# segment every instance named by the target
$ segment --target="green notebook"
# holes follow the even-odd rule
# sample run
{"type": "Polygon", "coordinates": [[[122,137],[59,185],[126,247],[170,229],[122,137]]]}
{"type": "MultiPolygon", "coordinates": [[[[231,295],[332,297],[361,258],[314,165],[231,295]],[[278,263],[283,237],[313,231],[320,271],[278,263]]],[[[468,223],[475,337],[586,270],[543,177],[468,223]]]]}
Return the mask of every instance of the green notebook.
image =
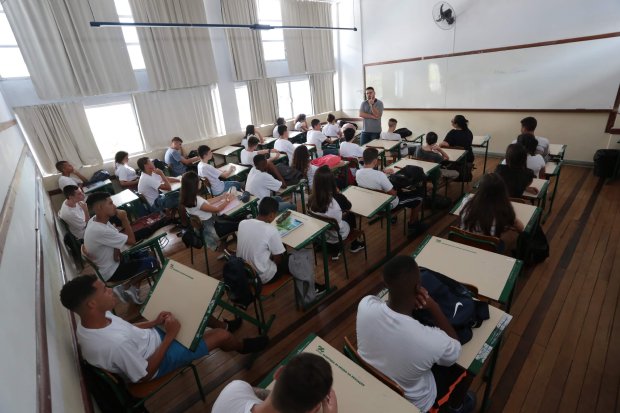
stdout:
{"type": "Polygon", "coordinates": [[[276,224],[276,226],[281,237],[285,236],[289,233],[303,224],[303,222],[294,218],[290,216],[281,223],[276,224]]]}

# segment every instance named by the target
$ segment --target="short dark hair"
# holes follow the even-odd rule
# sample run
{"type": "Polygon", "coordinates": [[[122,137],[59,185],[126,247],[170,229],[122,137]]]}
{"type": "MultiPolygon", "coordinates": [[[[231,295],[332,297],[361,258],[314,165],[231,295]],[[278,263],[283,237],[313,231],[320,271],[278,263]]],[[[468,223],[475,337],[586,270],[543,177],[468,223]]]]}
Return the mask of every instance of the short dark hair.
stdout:
{"type": "Polygon", "coordinates": [[[427,144],[432,145],[438,142],[438,135],[434,132],[431,131],[426,134],[425,139],[427,143],[427,144]]]}
{"type": "Polygon", "coordinates": [[[267,160],[266,156],[263,154],[258,154],[254,156],[253,161],[255,167],[257,167],[264,162],[268,161],[267,160]]]}
{"type": "Polygon", "coordinates": [[[117,164],[121,164],[125,158],[126,157],[128,156],[128,152],[122,151],[118,151],[115,155],[115,163],[117,164]]]}
{"type": "Polygon", "coordinates": [[[95,205],[106,200],[111,197],[110,193],[106,192],[96,192],[89,194],[89,195],[86,201],[87,205],[89,209],[93,209],[95,205]]]}
{"type": "Polygon", "coordinates": [[[276,381],[272,393],[272,400],[274,408],[282,413],[296,413],[309,411],[320,403],[328,396],[333,384],[332,370],[330,364],[321,356],[310,353],[300,353],[289,361],[287,365],[282,369],[279,377],[276,381]]]}
{"type": "Polygon", "coordinates": [[[255,126],[252,124],[250,124],[246,126],[245,132],[245,136],[251,135],[255,134],[255,126]]]}
{"type": "Polygon", "coordinates": [[[250,135],[247,140],[247,146],[250,147],[256,147],[259,143],[259,138],[254,135],[250,135]]]}
{"type": "Polygon", "coordinates": [[[171,141],[172,142],[176,142],[183,143],[183,140],[179,137],[173,137],[171,141]]]}
{"type": "Polygon", "coordinates": [[[394,118],[390,118],[388,121],[388,125],[390,126],[394,125],[394,126],[399,122],[394,118]]]}
{"type": "Polygon", "coordinates": [[[285,124],[286,121],[285,120],[283,117],[278,117],[276,120],[276,125],[281,125],[285,124]]]}
{"type": "Polygon", "coordinates": [[[210,148],[206,145],[200,145],[198,148],[198,154],[200,158],[201,158],[208,154],[210,150],[210,148]]]}
{"type": "Polygon", "coordinates": [[[317,125],[320,124],[320,120],[315,118],[316,119],[312,119],[311,123],[311,127],[313,128],[317,125]]]}
{"type": "Polygon", "coordinates": [[[538,144],[538,142],[534,135],[530,133],[525,133],[527,134],[522,134],[517,137],[517,143],[523,145],[526,149],[528,153],[528,154],[533,155],[535,154],[538,144]]]}
{"type": "Polygon", "coordinates": [[[533,117],[524,117],[520,122],[523,128],[525,128],[527,131],[534,132],[537,126],[537,120],[533,117]]]}
{"type": "Polygon", "coordinates": [[[79,187],[74,185],[66,185],[62,190],[64,195],[67,199],[75,194],[76,191],[79,190],[79,187]]]}
{"type": "Polygon", "coordinates": [[[64,165],[69,162],[64,160],[56,162],[55,166],[58,171],[62,173],[64,168],[64,165]]]}
{"type": "Polygon", "coordinates": [[[277,200],[271,197],[265,197],[259,202],[258,213],[259,216],[265,216],[269,215],[273,213],[277,213],[279,208],[279,204],[277,200]]]}
{"type": "Polygon", "coordinates": [[[60,300],[63,306],[71,311],[77,311],[87,298],[88,299],[96,290],[94,284],[97,279],[94,275],[81,275],[67,282],[62,288],[60,292],[60,300]]]}
{"type": "Polygon", "coordinates": [[[419,268],[414,258],[407,255],[397,255],[391,259],[384,265],[383,272],[383,278],[388,287],[403,279],[406,277],[417,276],[419,279],[419,268]]]}
{"type": "Polygon", "coordinates": [[[145,170],[145,165],[149,162],[149,158],[147,157],[142,157],[137,160],[137,165],[140,170],[144,172],[145,170]]]}
{"type": "Polygon", "coordinates": [[[366,148],[363,152],[363,160],[365,165],[370,163],[377,159],[378,159],[378,150],[375,148],[366,148]]]}
{"type": "Polygon", "coordinates": [[[369,87],[366,87],[365,91],[366,89],[366,91],[370,90],[374,91],[375,89],[371,86],[367,86],[369,87]]]}
{"type": "Polygon", "coordinates": [[[327,122],[331,122],[330,123],[336,120],[335,115],[334,115],[331,113],[329,113],[327,117],[327,122]]]}
{"type": "Polygon", "coordinates": [[[347,142],[351,141],[354,138],[356,130],[352,128],[348,128],[343,131],[344,137],[347,142]]]}
{"type": "Polygon", "coordinates": [[[281,137],[288,129],[287,125],[283,124],[282,125],[278,125],[277,130],[278,133],[281,137]]]}

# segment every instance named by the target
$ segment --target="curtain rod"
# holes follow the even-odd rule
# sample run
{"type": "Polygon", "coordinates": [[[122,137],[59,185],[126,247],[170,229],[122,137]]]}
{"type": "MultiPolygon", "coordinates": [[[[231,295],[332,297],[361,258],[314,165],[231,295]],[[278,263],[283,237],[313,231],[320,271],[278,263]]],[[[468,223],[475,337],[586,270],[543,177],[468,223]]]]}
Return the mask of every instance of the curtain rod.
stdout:
{"type": "Polygon", "coordinates": [[[191,23],[154,23],[132,22],[98,21],[90,21],[90,27],[140,27],[163,28],[245,28],[253,30],[291,29],[302,29],[325,30],[344,30],[357,31],[357,27],[340,27],[318,26],[286,26],[288,25],[275,26],[260,24],[213,24],[191,23]]]}

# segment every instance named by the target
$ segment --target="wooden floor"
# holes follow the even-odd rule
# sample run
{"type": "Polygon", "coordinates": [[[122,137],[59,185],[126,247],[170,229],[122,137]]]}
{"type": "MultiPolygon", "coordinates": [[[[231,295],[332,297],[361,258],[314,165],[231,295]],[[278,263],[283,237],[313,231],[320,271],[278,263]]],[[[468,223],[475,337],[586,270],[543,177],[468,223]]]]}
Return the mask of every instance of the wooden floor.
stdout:
{"type": "MultiPolygon", "coordinates": [[[[604,184],[587,168],[564,166],[553,211],[543,226],[551,246],[551,256],[543,263],[533,268],[528,268],[519,280],[511,312],[514,318],[505,335],[495,375],[494,391],[491,396],[491,412],[612,412],[620,410],[620,307],[618,299],[620,283],[620,182],[604,184]]],[[[200,376],[207,396],[206,405],[201,402],[191,374],[186,374],[147,403],[150,412],[209,412],[221,389],[231,380],[240,379],[256,384],[307,335],[314,332],[337,348],[342,349],[344,335],[355,338],[355,319],[357,304],[361,298],[382,289],[380,261],[385,256],[385,229],[378,223],[368,226],[365,221],[364,226],[368,239],[368,262],[362,252],[349,255],[350,280],[345,278],[342,260],[329,263],[331,279],[338,289],[318,307],[305,312],[295,310],[292,287],[265,303],[266,313],[278,315],[270,332],[271,346],[254,361],[248,356],[216,351],[199,363],[200,376]]],[[[392,248],[398,254],[410,254],[424,237],[409,241],[403,237],[402,214],[392,233],[392,248]]],[[[190,266],[189,253],[174,234],[170,234],[169,256],[190,266]]],[[[429,234],[442,235],[455,218],[444,212],[430,219],[429,234]]],[[[222,262],[210,253],[212,276],[221,277],[222,262]]],[[[235,334],[241,337],[256,335],[256,329],[246,324],[235,334]]],[[[194,268],[205,271],[203,251],[197,251],[194,268]]],[[[484,389],[483,380],[476,378],[474,388],[481,400],[484,389]]],[[[460,193],[460,185],[453,184],[450,194],[454,200],[460,193]]],[[[481,163],[479,158],[475,178],[482,173],[481,163]]],[[[317,272],[322,275],[322,263],[319,255],[317,272]]],[[[489,168],[493,169],[498,160],[489,159],[489,168]]]]}

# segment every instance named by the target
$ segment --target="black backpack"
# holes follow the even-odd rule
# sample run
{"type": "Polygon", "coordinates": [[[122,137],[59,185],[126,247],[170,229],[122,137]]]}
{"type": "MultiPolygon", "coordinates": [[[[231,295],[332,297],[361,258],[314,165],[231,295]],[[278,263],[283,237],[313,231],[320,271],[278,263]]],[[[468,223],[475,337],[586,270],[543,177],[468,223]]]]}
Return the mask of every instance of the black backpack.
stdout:
{"type": "Polygon", "coordinates": [[[417,166],[412,165],[408,165],[403,168],[398,170],[396,173],[389,175],[389,179],[392,184],[397,191],[406,188],[411,188],[413,189],[423,187],[426,183],[427,178],[422,168],[417,166]]]}
{"type": "Polygon", "coordinates": [[[253,302],[254,296],[250,287],[250,282],[244,264],[244,260],[232,255],[224,265],[223,270],[223,278],[229,298],[235,305],[243,308],[244,309],[253,302]]]}
{"type": "Polygon", "coordinates": [[[162,170],[162,171],[166,169],[168,166],[166,163],[158,159],[153,159],[152,162],[154,166],[158,169],[162,170]]]}
{"type": "Polygon", "coordinates": [[[110,174],[107,170],[103,169],[96,171],[92,176],[88,182],[90,184],[91,184],[104,181],[110,179],[110,174]]]}
{"type": "Polygon", "coordinates": [[[294,168],[288,165],[281,163],[277,164],[276,163],[276,167],[285,181],[287,185],[293,185],[297,184],[301,180],[303,176],[301,172],[294,168]]]}
{"type": "Polygon", "coordinates": [[[410,130],[406,128],[399,128],[394,131],[394,133],[400,134],[402,139],[405,139],[413,134],[414,133],[410,130]]]}
{"type": "Polygon", "coordinates": [[[520,239],[519,241],[520,248],[518,251],[517,258],[522,259],[527,265],[532,265],[540,263],[546,260],[549,256],[550,249],[548,241],[545,234],[540,225],[537,225],[531,238],[532,239],[526,239],[522,242],[521,238],[527,236],[523,233],[519,235],[520,239]]]}
{"type": "MultiPolygon", "coordinates": [[[[489,319],[489,315],[488,304],[473,299],[471,293],[466,287],[446,276],[425,268],[420,268],[420,277],[421,285],[427,290],[429,294],[437,303],[444,314],[456,331],[462,345],[472,339],[472,328],[479,327],[482,321],[489,319]]],[[[428,310],[416,310],[413,315],[417,320],[426,325],[434,326],[433,318],[428,310]]]]}
{"type": "Polygon", "coordinates": [[[193,228],[190,227],[182,231],[182,235],[181,237],[183,242],[187,248],[192,247],[190,248],[201,249],[204,245],[204,241],[202,237],[198,234],[196,232],[193,228]]]}

